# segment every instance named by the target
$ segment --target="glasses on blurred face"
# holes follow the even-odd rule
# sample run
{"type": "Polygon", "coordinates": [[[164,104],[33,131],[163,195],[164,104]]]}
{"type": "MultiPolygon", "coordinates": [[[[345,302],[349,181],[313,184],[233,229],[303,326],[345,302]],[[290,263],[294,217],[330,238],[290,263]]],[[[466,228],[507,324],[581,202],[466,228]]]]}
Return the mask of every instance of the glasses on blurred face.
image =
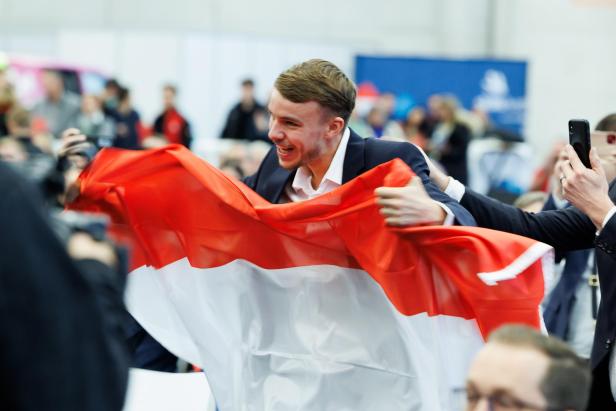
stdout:
{"type": "Polygon", "coordinates": [[[507,393],[497,393],[489,395],[481,394],[473,390],[464,388],[454,389],[454,395],[457,400],[456,403],[460,404],[457,409],[463,411],[479,411],[478,404],[484,400],[487,405],[487,411],[518,411],[522,410],[537,411],[561,411],[561,410],[529,403],[525,401],[518,399],[507,393]]]}

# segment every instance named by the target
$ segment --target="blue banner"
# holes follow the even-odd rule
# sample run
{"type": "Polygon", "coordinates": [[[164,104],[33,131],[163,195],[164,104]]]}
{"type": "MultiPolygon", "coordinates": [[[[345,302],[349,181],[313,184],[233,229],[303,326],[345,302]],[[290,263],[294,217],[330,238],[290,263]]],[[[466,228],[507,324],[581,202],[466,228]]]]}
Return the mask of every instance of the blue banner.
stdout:
{"type": "Polygon", "coordinates": [[[355,78],[356,84],[372,83],[380,93],[392,93],[412,104],[425,106],[428,98],[434,94],[451,94],[456,96],[461,104],[468,110],[476,108],[488,113],[493,125],[519,133],[523,133],[526,103],[526,75],[527,63],[523,61],[435,59],[418,58],[361,56],[357,56],[355,78]]]}

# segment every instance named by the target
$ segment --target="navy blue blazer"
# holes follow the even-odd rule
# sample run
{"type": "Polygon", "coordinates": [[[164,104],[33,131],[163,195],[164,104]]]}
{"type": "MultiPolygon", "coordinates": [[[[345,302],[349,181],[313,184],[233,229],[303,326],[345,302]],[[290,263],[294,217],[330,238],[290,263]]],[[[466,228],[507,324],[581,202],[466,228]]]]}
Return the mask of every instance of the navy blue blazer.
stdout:
{"type": "MultiPolygon", "coordinates": [[[[351,130],[350,136],[344,160],[342,183],[346,183],[361,174],[379,165],[387,162],[395,158],[400,158],[421,178],[427,192],[431,198],[444,204],[454,213],[457,223],[461,225],[476,225],[475,220],[468,211],[455,201],[440,191],[429,179],[429,168],[418,148],[409,143],[386,141],[372,138],[368,139],[362,138],[351,130]]],[[[275,146],[268,153],[255,174],[246,178],[244,182],[264,198],[273,203],[278,203],[288,182],[294,178],[296,170],[289,171],[279,166],[275,146]]]]}

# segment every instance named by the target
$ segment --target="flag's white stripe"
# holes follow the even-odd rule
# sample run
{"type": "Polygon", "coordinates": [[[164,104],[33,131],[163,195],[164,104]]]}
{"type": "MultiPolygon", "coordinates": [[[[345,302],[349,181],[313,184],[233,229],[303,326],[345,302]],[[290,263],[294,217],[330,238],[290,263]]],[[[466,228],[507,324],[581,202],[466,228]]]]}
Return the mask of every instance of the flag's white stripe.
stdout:
{"type": "Polygon", "coordinates": [[[552,247],[546,244],[537,242],[530,247],[516,259],[506,267],[498,271],[478,273],[479,278],[486,284],[490,286],[495,286],[500,281],[508,280],[514,278],[526,270],[530,266],[552,252],[552,247]]]}
{"type": "Polygon", "coordinates": [[[416,411],[453,410],[450,391],[453,386],[462,386],[471,356],[483,344],[474,321],[445,316],[429,317],[424,314],[405,317],[394,308],[379,285],[365,271],[324,265],[273,270],[266,270],[239,259],[222,267],[207,269],[193,269],[184,258],[158,271],[143,267],[130,274],[126,301],[132,313],[150,333],[174,353],[204,368],[220,409],[224,411],[259,410],[361,410],[416,411]]]}

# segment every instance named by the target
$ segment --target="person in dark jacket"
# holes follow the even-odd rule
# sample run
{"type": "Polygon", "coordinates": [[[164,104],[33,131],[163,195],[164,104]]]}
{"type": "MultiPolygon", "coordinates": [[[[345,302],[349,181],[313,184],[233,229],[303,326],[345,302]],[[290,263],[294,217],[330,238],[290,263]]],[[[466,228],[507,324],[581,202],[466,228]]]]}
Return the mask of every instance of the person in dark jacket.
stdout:
{"type": "Polygon", "coordinates": [[[156,134],[164,135],[168,142],[172,144],[181,144],[189,148],[192,140],[191,130],[190,125],[186,118],[179,112],[176,105],[177,89],[175,86],[168,84],[163,87],[163,111],[155,120],[153,129],[156,134]]]}
{"type": "Polygon", "coordinates": [[[457,101],[452,97],[443,97],[435,101],[435,114],[437,122],[433,130],[430,138],[431,154],[447,171],[450,175],[466,185],[468,179],[467,158],[467,151],[470,140],[470,130],[463,124],[457,120],[456,112],[457,110],[457,101]]]}
{"type": "Polygon", "coordinates": [[[76,263],[69,255],[52,229],[40,194],[33,185],[5,163],[0,162],[0,189],[3,194],[0,200],[0,313],[0,409],[7,410],[109,411],[122,409],[127,385],[129,356],[115,314],[119,311],[107,312],[108,307],[121,305],[121,297],[108,280],[112,274],[109,266],[102,262],[95,251],[78,238],[70,244],[79,257],[76,263]],[[103,295],[109,292],[113,294],[109,299],[103,295]]]}
{"type": "Polygon", "coordinates": [[[115,122],[116,135],[112,145],[115,147],[129,149],[137,149],[141,148],[139,135],[140,117],[138,112],[133,109],[131,102],[129,89],[121,88],[118,94],[118,105],[112,116],[115,122]]]}
{"type": "Polygon", "coordinates": [[[242,91],[241,100],[232,108],[227,117],[224,128],[221,134],[221,138],[226,138],[251,141],[258,140],[269,141],[267,135],[267,130],[266,109],[254,98],[254,82],[250,79],[246,79],[241,83],[242,91]]]}

